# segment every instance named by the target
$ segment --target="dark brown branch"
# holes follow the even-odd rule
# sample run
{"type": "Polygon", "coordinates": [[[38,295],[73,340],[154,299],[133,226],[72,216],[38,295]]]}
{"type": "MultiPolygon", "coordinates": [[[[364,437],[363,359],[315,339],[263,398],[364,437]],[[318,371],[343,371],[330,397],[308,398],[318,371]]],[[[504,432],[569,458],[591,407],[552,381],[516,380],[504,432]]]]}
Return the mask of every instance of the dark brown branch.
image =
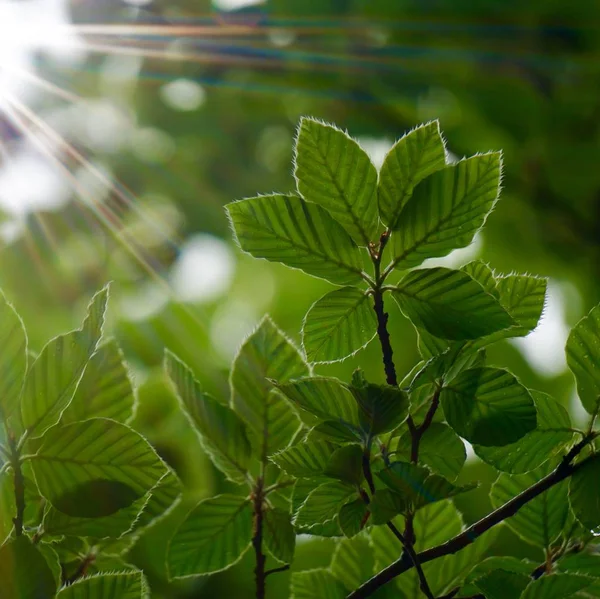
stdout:
{"type": "MultiPolygon", "coordinates": [[[[419,553],[417,557],[419,563],[423,564],[457,552],[471,544],[480,536],[496,525],[517,513],[520,508],[555,485],[569,477],[582,467],[591,457],[586,458],[577,464],[571,463],[595,437],[596,433],[587,436],[569,451],[555,470],[532,486],[483,518],[469,527],[463,532],[444,543],[419,553]]],[[[396,577],[412,568],[414,564],[402,557],[377,574],[356,590],[348,595],[346,599],[362,599],[370,596],[376,591],[396,577]]]]}
{"type": "Polygon", "coordinates": [[[265,578],[272,574],[273,574],[286,571],[290,569],[290,564],[285,564],[285,565],[267,570],[264,574],[265,578]]]}
{"type": "Polygon", "coordinates": [[[96,554],[90,551],[81,562],[78,567],[76,571],[69,577],[65,581],[65,585],[70,585],[86,575],[90,566],[93,564],[96,559],[96,554]]]}
{"type": "Polygon", "coordinates": [[[255,569],[256,593],[256,599],[265,599],[266,579],[265,565],[266,563],[266,557],[262,550],[263,536],[264,510],[264,482],[262,476],[258,478],[253,495],[254,521],[254,527],[252,540],[252,544],[254,549],[256,562],[255,569]]]}
{"type": "Polygon", "coordinates": [[[16,511],[16,515],[13,519],[15,530],[16,537],[23,535],[23,530],[25,506],[25,483],[21,467],[20,454],[17,446],[17,442],[12,432],[9,436],[10,460],[14,475],[14,491],[16,511]]]}

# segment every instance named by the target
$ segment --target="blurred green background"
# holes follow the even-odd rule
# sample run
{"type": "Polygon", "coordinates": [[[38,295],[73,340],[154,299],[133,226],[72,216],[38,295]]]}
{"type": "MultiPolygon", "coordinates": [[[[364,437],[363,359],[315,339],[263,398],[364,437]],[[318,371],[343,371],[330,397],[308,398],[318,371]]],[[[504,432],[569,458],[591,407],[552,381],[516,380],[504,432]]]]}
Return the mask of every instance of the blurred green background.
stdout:
{"type": "MultiPolygon", "coordinates": [[[[503,198],[473,245],[440,261],[455,267],[479,256],[500,272],[520,271],[551,277],[548,301],[539,330],[524,341],[497,344],[489,353],[491,363],[511,368],[528,386],[549,392],[580,418],[571,375],[566,372],[563,348],[569,328],[600,299],[600,4],[593,2],[490,0],[271,0],[259,4],[234,0],[137,0],[131,4],[110,0],[0,0],[0,19],[38,27],[42,34],[0,42],[0,238],[0,286],[24,317],[34,352],[50,337],[77,324],[92,292],[113,280],[109,330],[120,341],[140,392],[136,423],[179,474],[188,491],[182,506],[138,541],[128,559],[146,570],[157,598],[249,597],[252,564],[248,554],[232,571],[174,586],[164,579],[164,541],[194,501],[225,489],[227,485],[206,459],[168,389],[159,364],[166,346],[190,363],[208,391],[228,397],[228,366],[240,342],[266,311],[296,342],[307,307],[330,288],[327,283],[283,267],[244,256],[233,246],[222,204],[245,196],[293,189],[292,144],[299,117],[308,114],[339,125],[362,142],[378,165],[392,143],[414,125],[439,117],[449,151],[458,157],[492,149],[504,150],[503,198]]],[[[406,374],[417,361],[416,335],[393,304],[388,306],[398,372],[406,374]]],[[[487,493],[494,471],[472,458],[463,476],[486,484],[456,502],[469,522],[489,509],[487,493]]],[[[378,347],[376,343],[340,365],[317,367],[317,372],[348,378],[359,363],[372,381],[384,381],[378,347]]],[[[301,539],[294,570],[329,564],[332,540],[301,539]]],[[[497,554],[512,552],[535,559],[543,558],[505,529],[494,547],[497,554]]],[[[269,597],[286,597],[289,574],[269,578],[269,597]]]]}

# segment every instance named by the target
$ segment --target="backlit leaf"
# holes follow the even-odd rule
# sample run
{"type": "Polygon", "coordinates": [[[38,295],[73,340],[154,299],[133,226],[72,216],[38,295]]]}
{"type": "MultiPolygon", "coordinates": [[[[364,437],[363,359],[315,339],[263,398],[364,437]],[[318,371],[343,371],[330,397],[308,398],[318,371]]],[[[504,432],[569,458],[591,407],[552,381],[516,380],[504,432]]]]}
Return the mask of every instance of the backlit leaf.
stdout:
{"type": "Polygon", "coordinates": [[[72,584],[63,588],[57,595],[57,599],[146,599],[148,596],[147,587],[142,573],[133,571],[118,573],[103,573],[79,579],[72,584]]]}
{"type": "Polygon", "coordinates": [[[587,528],[595,530],[600,526],[600,487],[598,483],[600,479],[600,456],[595,456],[590,459],[577,470],[571,478],[569,484],[569,499],[571,507],[578,520],[587,528]]]}
{"type": "Polygon", "coordinates": [[[317,596],[320,599],[344,599],[349,592],[340,581],[332,574],[330,570],[324,568],[293,573],[291,579],[291,595],[290,599],[315,599],[317,596]]]}
{"type": "Polygon", "coordinates": [[[264,514],[264,539],[265,547],[271,556],[283,563],[289,564],[293,561],[295,548],[296,534],[292,524],[290,514],[280,509],[267,509],[264,514]]]}

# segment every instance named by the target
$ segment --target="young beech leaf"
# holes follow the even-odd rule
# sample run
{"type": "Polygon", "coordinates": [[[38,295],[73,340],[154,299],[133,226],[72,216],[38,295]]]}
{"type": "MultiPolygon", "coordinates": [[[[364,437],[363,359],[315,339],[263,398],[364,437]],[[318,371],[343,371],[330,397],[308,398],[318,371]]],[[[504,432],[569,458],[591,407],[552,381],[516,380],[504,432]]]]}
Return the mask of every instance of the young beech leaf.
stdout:
{"type": "Polygon", "coordinates": [[[175,533],[169,544],[167,556],[167,564],[170,578],[179,578],[217,572],[226,569],[238,561],[250,545],[252,533],[252,506],[248,499],[234,495],[225,494],[203,500],[191,511],[175,533]]]}
{"type": "Polygon", "coordinates": [[[23,322],[11,304],[6,299],[0,292],[0,418],[7,419],[15,410],[18,406],[18,402],[27,368],[27,337],[23,322]]]}
{"type": "Polygon", "coordinates": [[[483,288],[491,295],[500,300],[500,295],[493,270],[485,263],[479,260],[474,260],[461,267],[460,270],[466,273],[482,285],[483,288]]]}
{"type": "Polygon", "coordinates": [[[314,525],[328,523],[338,516],[339,511],[343,505],[356,496],[356,491],[355,487],[349,484],[341,482],[327,482],[320,485],[315,489],[311,491],[294,516],[294,526],[311,530],[314,525]]]}
{"type": "Polygon", "coordinates": [[[0,548],[0,597],[8,599],[51,599],[55,597],[56,591],[56,583],[51,569],[38,548],[32,544],[27,536],[22,535],[8,542],[0,548]]]}
{"type": "Polygon", "coordinates": [[[78,384],[90,359],[94,353],[101,337],[108,296],[108,288],[104,288],[94,296],[88,308],[88,312],[81,329],[56,337],[45,346],[27,373],[21,404],[22,423],[32,437],[39,437],[49,428],[58,422],[62,413],[72,399],[78,384]]]}
{"type": "Polygon", "coordinates": [[[397,227],[391,238],[392,262],[389,266],[404,270],[420,265],[427,258],[444,256],[454,249],[464,247],[471,243],[476,232],[481,228],[499,196],[501,168],[501,153],[489,153],[475,156],[445,167],[432,174],[416,186],[411,197],[400,214],[397,227]]]}
{"type": "Polygon", "coordinates": [[[541,392],[531,390],[531,395],[534,401],[537,413],[537,428],[514,443],[500,447],[489,447],[474,445],[474,451],[484,461],[501,471],[517,474],[527,472],[535,469],[564,449],[573,438],[573,434],[570,430],[571,424],[567,410],[549,395],[541,392]]]}
{"type": "Polygon", "coordinates": [[[377,241],[378,223],[377,190],[377,172],[366,153],[359,144],[335,126],[325,124],[310,118],[301,119],[295,150],[295,174],[299,193],[308,201],[322,206],[339,222],[359,245],[366,246],[371,242],[377,241]]]}
{"type": "Polygon", "coordinates": [[[108,419],[97,418],[52,428],[45,434],[40,448],[31,461],[39,491],[53,506],[70,516],[83,517],[106,516],[125,507],[146,494],[166,472],[166,467],[154,450],[142,436],[127,426],[108,419]]]}
{"type": "Polygon", "coordinates": [[[368,507],[371,514],[370,523],[374,525],[379,525],[387,523],[400,514],[406,513],[410,507],[408,499],[408,495],[398,493],[390,489],[377,489],[372,496],[371,501],[368,507]]]}
{"type": "Polygon", "coordinates": [[[92,357],[87,366],[71,402],[62,415],[61,422],[65,424],[95,417],[102,417],[109,418],[125,423],[133,414],[135,399],[127,368],[123,362],[123,355],[116,341],[112,340],[100,346],[92,357]]]}
{"type": "Polygon", "coordinates": [[[264,519],[264,539],[265,547],[271,556],[281,563],[290,564],[294,558],[296,535],[294,528],[291,522],[291,517],[289,513],[277,508],[265,510],[264,519]]]}
{"type": "Polygon", "coordinates": [[[576,380],[578,395],[586,411],[591,414],[597,414],[600,407],[600,306],[599,304],[577,323],[569,335],[566,346],[567,363],[576,380]]]}
{"type": "Polygon", "coordinates": [[[445,166],[446,155],[444,143],[441,134],[438,121],[434,121],[415,128],[398,140],[387,154],[381,169],[378,188],[379,207],[382,221],[392,229],[397,229],[400,225],[402,211],[411,196],[416,185],[428,176],[445,166]]]}
{"type": "Polygon", "coordinates": [[[241,249],[255,257],[282,263],[290,267],[300,269],[309,274],[339,285],[355,284],[362,281],[362,258],[357,246],[342,226],[331,217],[327,211],[315,204],[307,202],[296,196],[278,195],[269,195],[232,202],[226,206],[236,237],[241,249]]]}
{"type": "Polygon", "coordinates": [[[270,456],[270,459],[280,468],[289,475],[297,477],[311,477],[323,475],[328,466],[331,457],[338,447],[332,443],[322,440],[313,440],[295,445],[270,456]]]}
{"type": "Polygon", "coordinates": [[[296,348],[267,316],[265,317],[254,332],[245,340],[233,362],[230,379],[232,393],[231,406],[245,420],[254,435],[255,445],[259,445],[260,459],[289,445],[301,425],[295,412],[273,387],[271,378],[281,383],[309,374],[309,368],[296,348]]]}
{"type": "Polygon", "coordinates": [[[360,485],[364,477],[362,463],[363,455],[363,451],[360,445],[356,444],[349,444],[336,449],[330,458],[326,468],[324,474],[329,477],[338,479],[343,482],[356,485],[360,485]]]}
{"type": "Polygon", "coordinates": [[[484,446],[500,446],[514,443],[536,428],[537,420],[535,405],[529,391],[512,375],[504,370],[486,367],[463,371],[447,386],[442,390],[441,401],[447,421],[458,434],[472,443],[484,446]]]}
{"type": "Polygon", "coordinates": [[[414,270],[404,277],[393,291],[393,295],[403,312],[416,326],[439,338],[451,340],[462,340],[475,339],[512,326],[514,322],[508,313],[494,296],[490,294],[476,281],[465,272],[439,267],[435,268],[414,270]]]}
{"type": "MultiPolygon", "coordinates": [[[[365,534],[358,537],[343,539],[337,543],[333,555],[330,568],[335,577],[342,582],[347,589],[356,589],[373,575],[374,569],[374,561],[373,552],[369,544],[369,539],[365,534]]],[[[376,593],[375,597],[380,597],[376,593]]]]}
{"type": "Polygon", "coordinates": [[[487,599],[513,599],[520,596],[531,580],[527,575],[514,572],[498,569],[487,573],[473,582],[478,589],[483,592],[487,599]]]}
{"type": "MultiPolygon", "coordinates": [[[[542,548],[550,548],[553,542],[560,534],[566,521],[568,509],[567,492],[567,482],[564,481],[554,486],[526,504],[513,516],[506,520],[506,524],[521,538],[525,541],[542,548]]],[[[494,509],[498,508],[537,482],[552,470],[552,464],[546,464],[539,469],[525,474],[515,475],[501,474],[492,487],[490,494],[490,499],[494,509]]]]}
{"type": "Polygon", "coordinates": [[[61,589],[56,599],[145,599],[147,595],[147,585],[142,573],[138,571],[131,571],[127,572],[105,572],[77,580],[72,584],[61,589]]]}
{"type": "Polygon", "coordinates": [[[375,337],[377,326],[376,318],[370,295],[359,289],[352,287],[343,287],[325,295],[312,305],[305,317],[302,330],[303,347],[310,362],[321,363],[328,363],[343,360],[366,346],[375,337]]]}
{"type": "Polygon", "coordinates": [[[594,578],[573,574],[551,574],[532,581],[528,585],[521,596],[521,599],[566,599],[587,588],[594,582],[594,578]]]}
{"type": "Polygon", "coordinates": [[[572,510],[579,521],[587,528],[594,531],[600,527],[600,455],[596,455],[585,462],[575,473],[571,478],[569,484],[569,499],[572,510]]]}
{"type": "Polygon", "coordinates": [[[223,472],[233,482],[242,483],[246,481],[251,459],[250,444],[248,440],[245,425],[234,411],[203,392],[200,385],[189,368],[173,354],[165,352],[165,368],[174,386],[182,409],[199,436],[203,447],[217,468],[223,472]]]}
{"type": "Polygon", "coordinates": [[[369,508],[361,497],[343,505],[339,512],[338,518],[340,527],[344,535],[349,538],[358,534],[365,526],[368,522],[369,514],[369,508]]]}
{"type": "Polygon", "coordinates": [[[290,599],[314,599],[317,597],[320,599],[345,599],[349,591],[332,573],[329,569],[321,569],[309,570],[293,573],[291,577],[291,595],[290,599]]]}

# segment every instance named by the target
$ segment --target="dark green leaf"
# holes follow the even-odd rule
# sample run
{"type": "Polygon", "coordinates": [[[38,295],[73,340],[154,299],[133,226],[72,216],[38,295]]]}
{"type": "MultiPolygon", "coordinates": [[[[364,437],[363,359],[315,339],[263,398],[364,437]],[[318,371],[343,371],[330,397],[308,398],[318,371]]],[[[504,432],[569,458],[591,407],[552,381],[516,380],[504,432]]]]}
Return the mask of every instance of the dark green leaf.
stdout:
{"type": "Polygon", "coordinates": [[[409,508],[408,497],[404,494],[400,494],[390,489],[377,489],[371,498],[369,509],[371,513],[370,523],[374,525],[379,525],[384,524],[390,521],[398,515],[407,512],[409,508]]]}
{"type": "Polygon", "coordinates": [[[339,512],[339,525],[343,533],[347,537],[353,537],[361,531],[367,523],[367,518],[369,513],[369,509],[362,498],[358,498],[353,501],[343,505],[339,512]]]}
{"type": "Polygon", "coordinates": [[[475,234],[483,225],[499,194],[501,167],[501,157],[499,153],[490,153],[475,156],[447,166],[429,176],[415,188],[412,196],[405,206],[400,216],[398,226],[392,237],[393,266],[403,270],[417,266],[428,258],[443,256],[456,248],[464,247],[470,244],[475,234]]]}
{"type": "Polygon", "coordinates": [[[363,451],[360,445],[356,444],[351,444],[340,447],[333,452],[325,470],[324,474],[329,477],[338,479],[343,482],[356,485],[360,485],[363,479],[363,470],[362,465],[363,451]]]}
{"type": "Polygon", "coordinates": [[[441,401],[447,421],[458,434],[472,443],[487,446],[500,446],[514,443],[536,428],[537,420],[535,405],[529,392],[514,376],[504,370],[486,367],[467,370],[459,374],[441,393],[441,401]]]}
{"type": "Polygon", "coordinates": [[[13,528],[13,522],[12,518],[16,515],[16,510],[14,490],[14,478],[12,472],[5,470],[0,473],[0,546],[10,534],[13,528]]]}
{"type": "Polygon", "coordinates": [[[484,593],[487,599],[514,599],[520,596],[529,583],[530,578],[526,575],[500,569],[489,572],[476,580],[472,583],[484,593]]]}
{"type": "Polygon", "coordinates": [[[577,470],[570,480],[569,487],[569,499],[571,507],[576,517],[583,525],[589,529],[596,530],[600,525],[600,485],[598,484],[600,480],[600,454],[590,459],[577,470]]]}
{"type": "Polygon", "coordinates": [[[322,206],[340,223],[358,244],[365,246],[377,239],[378,223],[377,192],[377,171],[362,148],[345,133],[333,126],[325,124],[310,118],[302,118],[295,149],[295,176],[300,194],[308,201],[322,206]]]}
{"type": "Polygon", "coordinates": [[[303,347],[310,362],[321,363],[328,363],[343,360],[366,346],[375,337],[377,326],[376,317],[370,296],[363,291],[353,287],[343,287],[327,294],[315,302],[306,315],[302,330],[303,347]]]}
{"type": "Polygon", "coordinates": [[[147,586],[141,572],[131,571],[132,572],[110,573],[103,573],[99,575],[83,578],[64,588],[58,593],[57,599],[145,599],[147,596],[147,586]]]}
{"type": "Polygon", "coordinates": [[[401,225],[402,211],[412,195],[415,186],[432,173],[444,167],[446,155],[444,143],[441,134],[438,121],[434,121],[415,128],[398,140],[386,156],[381,169],[378,188],[379,208],[382,220],[392,229],[396,229],[401,225]]]}
{"type": "Polygon", "coordinates": [[[289,564],[293,561],[295,548],[296,534],[292,525],[290,514],[280,509],[266,509],[264,516],[264,540],[265,546],[270,555],[277,560],[283,563],[289,564]]]}
{"type": "Polygon", "coordinates": [[[333,219],[326,210],[315,204],[306,202],[296,196],[270,195],[252,198],[230,203],[226,207],[241,249],[257,258],[263,258],[270,261],[281,262],[290,267],[300,269],[311,275],[325,279],[340,285],[356,284],[362,281],[362,265],[361,256],[357,246],[342,226],[333,219]]]}
{"type": "Polygon", "coordinates": [[[316,569],[293,573],[291,579],[291,595],[290,599],[314,599],[318,597],[320,599],[344,599],[349,592],[340,581],[327,569],[316,569]]]}
{"type": "Polygon", "coordinates": [[[332,455],[336,450],[336,446],[326,441],[316,440],[298,444],[275,454],[270,458],[276,465],[290,475],[297,477],[310,477],[323,475],[326,469],[332,455]]]}
{"type": "Polygon", "coordinates": [[[453,340],[462,340],[475,339],[509,327],[515,323],[500,303],[477,282],[464,272],[440,267],[414,270],[404,277],[393,291],[393,295],[405,315],[418,327],[439,338],[453,340]]]}
{"type": "Polygon", "coordinates": [[[134,524],[134,530],[138,532],[153,525],[168,515],[171,511],[179,502],[183,489],[182,484],[174,472],[169,467],[166,473],[152,490],[149,498],[134,524]]]}
{"type": "Polygon", "coordinates": [[[252,507],[249,501],[242,497],[224,494],[200,502],[191,512],[177,530],[169,545],[167,559],[169,573],[172,578],[179,578],[216,572],[226,569],[238,561],[249,546],[252,533],[252,507]]]}
{"type": "Polygon", "coordinates": [[[543,576],[536,580],[531,581],[521,596],[522,599],[565,599],[586,588],[594,582],[593,578],[572,574],[551,574],[553,575],[543,576]]]}
{"type": "Polygon", "coordinates": [[[320,485],[310,493],[295,515],[294,520],[295,526],[311,529],[313,525],[326,523],[334,519],[338,514],[342,506],[355,496],[356,492],[353,486],[340,482],[329,482],[320,485]]]}

